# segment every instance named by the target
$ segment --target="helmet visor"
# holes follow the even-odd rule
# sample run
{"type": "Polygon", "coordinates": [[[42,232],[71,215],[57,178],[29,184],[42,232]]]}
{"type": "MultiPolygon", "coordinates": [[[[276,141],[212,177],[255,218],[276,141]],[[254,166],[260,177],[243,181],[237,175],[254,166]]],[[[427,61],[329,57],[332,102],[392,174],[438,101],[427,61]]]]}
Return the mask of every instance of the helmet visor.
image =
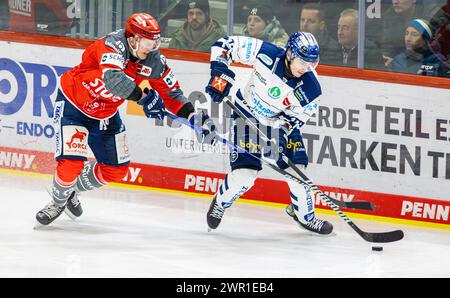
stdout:
{"type": "Polygon", "coordinates": [[[145,38],[140,38],[139,41],[140,49],[144,50],[145,51],[150,51],[150,52],[158,50],[161,44],[161,39],[159,38],[153,40],[145,38]]]}
{"type": "Polygon", "coordinates": [[[309,62],[304,60],[299,57],[295,57],[292,61],[291,63],[293,68],[298,70],[302,72],[306,72],[315,70],[319,63],[319,61],[309,62]]]}

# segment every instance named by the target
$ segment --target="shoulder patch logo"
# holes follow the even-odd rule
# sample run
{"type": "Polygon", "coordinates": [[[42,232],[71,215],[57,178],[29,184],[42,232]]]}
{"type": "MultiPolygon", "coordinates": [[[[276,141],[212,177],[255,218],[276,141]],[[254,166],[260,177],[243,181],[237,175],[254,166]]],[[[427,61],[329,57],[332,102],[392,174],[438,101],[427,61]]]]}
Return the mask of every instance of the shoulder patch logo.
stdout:
{"type": "Polygon", "coordinates": [[[279,87],[275,86],[271,88],[270,88],[268,92],[268,94],[271,98],[276,99],[278,99],[280,97],[281,93],[281,91],[279,87]]]}
{"type": "Polygon", "coordinates": [[[102,56],[100,64],[107,64],[114,65],[122,69],[123,69],[125,64],[125,60],[123,56],[119,54],[113,53],[106,53],[102,55],[102,56]]]}
{"type": "Polygon", "coordinates": [[[144,65],[139,65],[138,70],[138,72],[137,73],[142,76],[146,77],[150,77],[150,76],[152,72],[152,68],[144,65]]]}
{"type": "Polygon", "coordinates": [[[273,60],[268,56],[265,54],[258,54],[257,57],[258,58],[264,63],[269,66],[271,66],[273,64],[273,60]]]}

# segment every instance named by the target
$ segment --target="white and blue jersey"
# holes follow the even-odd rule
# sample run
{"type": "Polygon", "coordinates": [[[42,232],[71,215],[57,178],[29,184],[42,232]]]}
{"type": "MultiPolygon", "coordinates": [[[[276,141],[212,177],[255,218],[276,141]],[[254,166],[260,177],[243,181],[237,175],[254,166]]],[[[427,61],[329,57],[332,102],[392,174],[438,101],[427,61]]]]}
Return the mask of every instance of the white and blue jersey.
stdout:
{"type": "Polygon", "coordinates": [[[229,36],[218,40],[211,48],[211,61],[221,62],[229,66],[233,61],[252,66],[253,70],[250,79],[244,88],[238,89],[236,103],[264,125],[276,128],[280,127],[285,121],[279,117],[282,112],[305,123],[318,109],[321,89],[316,71],[310,71],[298,78],[288,79],[284,77],[286,50],[264,41],[253,38],[240,36],[229,36]]]}

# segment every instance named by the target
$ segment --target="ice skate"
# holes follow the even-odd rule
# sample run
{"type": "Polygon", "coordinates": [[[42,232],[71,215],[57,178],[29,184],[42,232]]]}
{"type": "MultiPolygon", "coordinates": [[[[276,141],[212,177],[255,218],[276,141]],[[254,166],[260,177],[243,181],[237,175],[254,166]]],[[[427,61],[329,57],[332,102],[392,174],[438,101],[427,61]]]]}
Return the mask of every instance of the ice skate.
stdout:
{"type": "Polygon", "coordinates": [[[289,204],[286,208],[286,213],[291,217],[303,228],[309,231],[323,235],[325,235],[330,234],[333,230],[333,226],[330,222],[323,220],[322,220],[315,218],[310,222],[306,224],[300,222],[295,214],[293,205],[289,204]]]}
{"type": "Polygon", "coordinates": [[[61,206],[56,205],[55,202],[51,201],[53,202],[48,203],[45,207],[36,214],[36,219],[40,225],[48,225],[61,215],[65,208],[65,206],[59,207],[61,206]]]}
{"type": "Polygon", "coordinates": [[[79,193],[77,191],[73,191],[67,201],[66,207],[63,211],[73,220],[74,220],[82,215],[83,211],[82,206],[81,208],[81,203],[78,199],[78,197],[79,193]]]}
{"type": "Polygon", "coordinates": [[[218,205],[216,201],[216,197],[215,196],[211,203],[210,207],[207,213],[207,217],[208,231],[209,232],[214,229],[216,229],[219,225],[226,209],[218,205]]]}

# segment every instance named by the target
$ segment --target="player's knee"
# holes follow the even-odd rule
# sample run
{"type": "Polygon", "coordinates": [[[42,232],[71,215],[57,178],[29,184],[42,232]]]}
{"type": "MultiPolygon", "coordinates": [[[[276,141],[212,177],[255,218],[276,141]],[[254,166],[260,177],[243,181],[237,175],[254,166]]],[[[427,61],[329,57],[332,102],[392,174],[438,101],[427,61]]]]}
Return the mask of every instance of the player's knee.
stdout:
{"type": "Polygon", "coordinates": [[[63,182],[65,184],[72,184],[81,173],[83,169],[84,164],[84,160],[72,159],[61,159],[57,161],[56,173],[56,177],[59,182],[63,182]]]}
{"type": "Polygon", "coordinates": [[[103,180],[108,183],[112,182],[116,182],[120,181],[127,175],[129,167],[129,164],[118,166],[112,166],[98,163],[98,169],[103,180]]]}
{"type": "Polygon", "coordinates": [[[244,168],[239,168],[241,169],[237,169],[233,170],[230,174],[229,173],[227,178],[229,183],[235,185],[235,184],[239,184],[243,186],[244,187],[251,188],[254,184],[255,181],[257,177],[258,171],[256,170],[244,168]]]}

